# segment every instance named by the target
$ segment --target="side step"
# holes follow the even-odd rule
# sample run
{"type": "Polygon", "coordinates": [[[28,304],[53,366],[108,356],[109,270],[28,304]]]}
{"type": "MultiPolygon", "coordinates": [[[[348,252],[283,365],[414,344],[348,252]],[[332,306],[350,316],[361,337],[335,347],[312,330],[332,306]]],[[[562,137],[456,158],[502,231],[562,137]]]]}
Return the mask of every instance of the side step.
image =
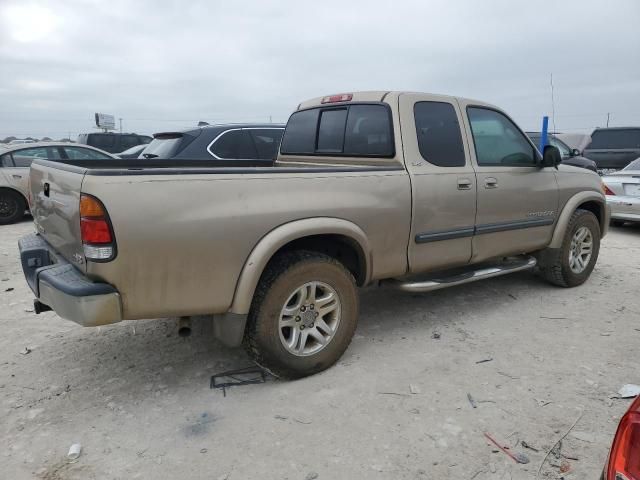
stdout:
{"type": "Polygon", "coordinates": [[[499,276],[519,271],[531,269],[536,266],[536,260],[534,257],[522,256],[517,257],[510,257],[500,262],[471,266],[465,269],[456,269],[451,271],[434,273],[427,276],[391,280],[390,282],[401,290],[414,293],[431,291],[472,282],[480,280],[499,276]]]}

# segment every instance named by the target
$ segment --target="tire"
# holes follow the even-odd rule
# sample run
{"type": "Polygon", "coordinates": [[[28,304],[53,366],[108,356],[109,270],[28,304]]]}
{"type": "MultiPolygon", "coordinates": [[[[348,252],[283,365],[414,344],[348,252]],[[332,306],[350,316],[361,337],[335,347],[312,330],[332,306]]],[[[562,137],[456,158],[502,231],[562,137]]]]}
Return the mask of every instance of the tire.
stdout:
{"type": "Polygon", "coordinates": [[[302,250],[281,254],[270,262],[262,276],[256,289],[248,317],[243,343],[248,353],[257,364],[277,377],[291,379],[309,376],[329,368],[340,358],[350,344],[357,325],[359,307],[356,283],[352,274],[337,260],[324,254],[302,250]],[[325,345],[315,340],[319,335],[324,339],[325,345]]]}
{"type": "Polygon", "coordinates": [[[12,190],[6,189],[0,189],[0,225],[11,224],[17,222],[23,218],[26,207],[26,203],[23,197],[18,193],[12,190]]]}
{"type": "Polygon", "coordinates": [[[601,237],[599,222],[593,213],[587,210],[577,209],[572,215],[568,223],[560,249],[547,248],[540,253],[538,267],[543,277],[552,284],[564,287],[573,287],[583,284],[590,275],[596,263],[598,257],[601,237]],[[577,256],[572,254],[572,250],[575,252],[580,250],[580,246],[575,246],[574,240],[586,230],[591,240],[591,254],[588,258],[581,256],[581,262],[571,262],[577,256]],[[584,268],[580,269],[581,263],[584,268]]]}

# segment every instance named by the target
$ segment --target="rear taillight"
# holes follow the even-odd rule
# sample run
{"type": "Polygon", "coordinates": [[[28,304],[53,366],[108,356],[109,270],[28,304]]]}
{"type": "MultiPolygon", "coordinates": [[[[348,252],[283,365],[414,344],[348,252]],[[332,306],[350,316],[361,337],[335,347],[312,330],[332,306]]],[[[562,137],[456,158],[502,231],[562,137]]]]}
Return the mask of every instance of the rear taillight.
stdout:
{"type": "Polygon", "coordinates": [[[602,185],[603,193],[606,195],[611,195],[615,196],[615,194],[607,185],[603,183],[602,185]]]}
{"type": "Polygon", "coordinates": [[[107,212],[103,205],[97,198],[85,194],[81,194],[80,203],[80,219],[81,235],[85,257],[89,260],[100,261],[107,261],[113,259],[115,255],[115,241],[107,212]]]}
{"type": "Polygon", "coordinates": [[[606,480],[640,480],[640,397],[637,397],[620,422],[618,427],[610,453],[607,472],[606,480]]]}

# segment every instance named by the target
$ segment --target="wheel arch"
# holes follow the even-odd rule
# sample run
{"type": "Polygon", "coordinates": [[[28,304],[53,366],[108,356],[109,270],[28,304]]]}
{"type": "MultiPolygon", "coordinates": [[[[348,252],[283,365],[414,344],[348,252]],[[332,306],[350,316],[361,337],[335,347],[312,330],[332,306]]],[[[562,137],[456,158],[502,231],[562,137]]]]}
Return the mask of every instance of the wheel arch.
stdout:
{"type": "Polygon", "coordinates": [[[609,220],[609,212],[604,195],[594,191],[584,191],[576,194],[567,201],[559,216],[549,248],[560,248],[562,244],[563,238],[570,219],[573,213],[578,209],[583,209],[592,212],[598,220],[601,232],[601,237],[605,236],[608,230],[609,220]]]}
{"type": "Polygon", "coordinates": [[[354,223],[343,219],[327,217],[317,217],[295,221],[279,226],[264,236],[253,249],[245,262],[237,282],[233,300],[229,312],[237,314],[247,314],[250,308],[254,292],[262,274],[270,261],[279,253],[298,249],[316,251],[327,254],[342,262],[354,276],[358,285],[366,285],[371,279],[371,257],[368,239],[363,230],[354,223]]]}

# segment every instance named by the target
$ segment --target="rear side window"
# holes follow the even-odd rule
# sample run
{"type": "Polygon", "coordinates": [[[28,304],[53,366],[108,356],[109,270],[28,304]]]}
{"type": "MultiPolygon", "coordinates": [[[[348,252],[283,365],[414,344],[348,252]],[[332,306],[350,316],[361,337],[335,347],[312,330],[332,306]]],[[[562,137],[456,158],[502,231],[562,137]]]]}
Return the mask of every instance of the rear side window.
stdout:
{"type": "Polygon", "coordinates": [[[146,158],[154,158],[167,159],[172,158],[179,147],[183,137],[180,135],[159,135],[151,141],[145,149],[142,155],[146,158]]]}
{"type": "Polygon", "coordinates": [[[290,117],[282,142],[281,150],[282,154],[292,154],[350,156],[392,157],[394,153],[393,137],[390,112],[385,105],[354,104],[339,108],[319,108],[297,112],[290,117]]]}
{"type": "Polygon", "coordinates": [[[110,159],[111,157],[103,154],[94,150],[87,148],[66,146],[65,145],[64,150],[68,158],[74,160],[99,160],[110,159]]]}
{"type": "Polygon", "coordinates": [[[627,148],[631,149],[640,148],[640,129],[621,129],[619,130],[596,130],[592,135],[592,141],[588,148],[591,149],[623,149],[627,148]]]}
{"type": "Polygon", "coordinates": [[[109,134],[89,134],[87,140],[87,144],[101,149],[106,150],[112,149],[115,145],[115,135],[109,134]]]}
{"type": "Polygon", "coordinates": [[[219,136],[209,147],[209,152],[221,159],[254,159],[258,158],[255,146],[249,132],[245,130],[228,130],[219,136]]]}
{"type": "Polygon", "coordinates": [[[422,157],[431,164],[443,167],[451,167],[464,166],[466,161],[459,122],[454,108],[451,104],[442,102],[417,102],[414,107],[414,113],[419,150],[422,157]]]}
{"type": "Polygon", "coordinates": [[[248,131],[253,140],[257,153],[259,159],[275,159],[282,136],[283,133],[283,129],[273,128],[266,128],[264,129],[252,129],[248,131]]]}
{"type": "Polygon", "coordinates": [[[118,147],[122,150],[125,150],[132,147],[140,144],[141,143],[136,135],[124,135],[120,137],[120,147],[118,147]]]}

